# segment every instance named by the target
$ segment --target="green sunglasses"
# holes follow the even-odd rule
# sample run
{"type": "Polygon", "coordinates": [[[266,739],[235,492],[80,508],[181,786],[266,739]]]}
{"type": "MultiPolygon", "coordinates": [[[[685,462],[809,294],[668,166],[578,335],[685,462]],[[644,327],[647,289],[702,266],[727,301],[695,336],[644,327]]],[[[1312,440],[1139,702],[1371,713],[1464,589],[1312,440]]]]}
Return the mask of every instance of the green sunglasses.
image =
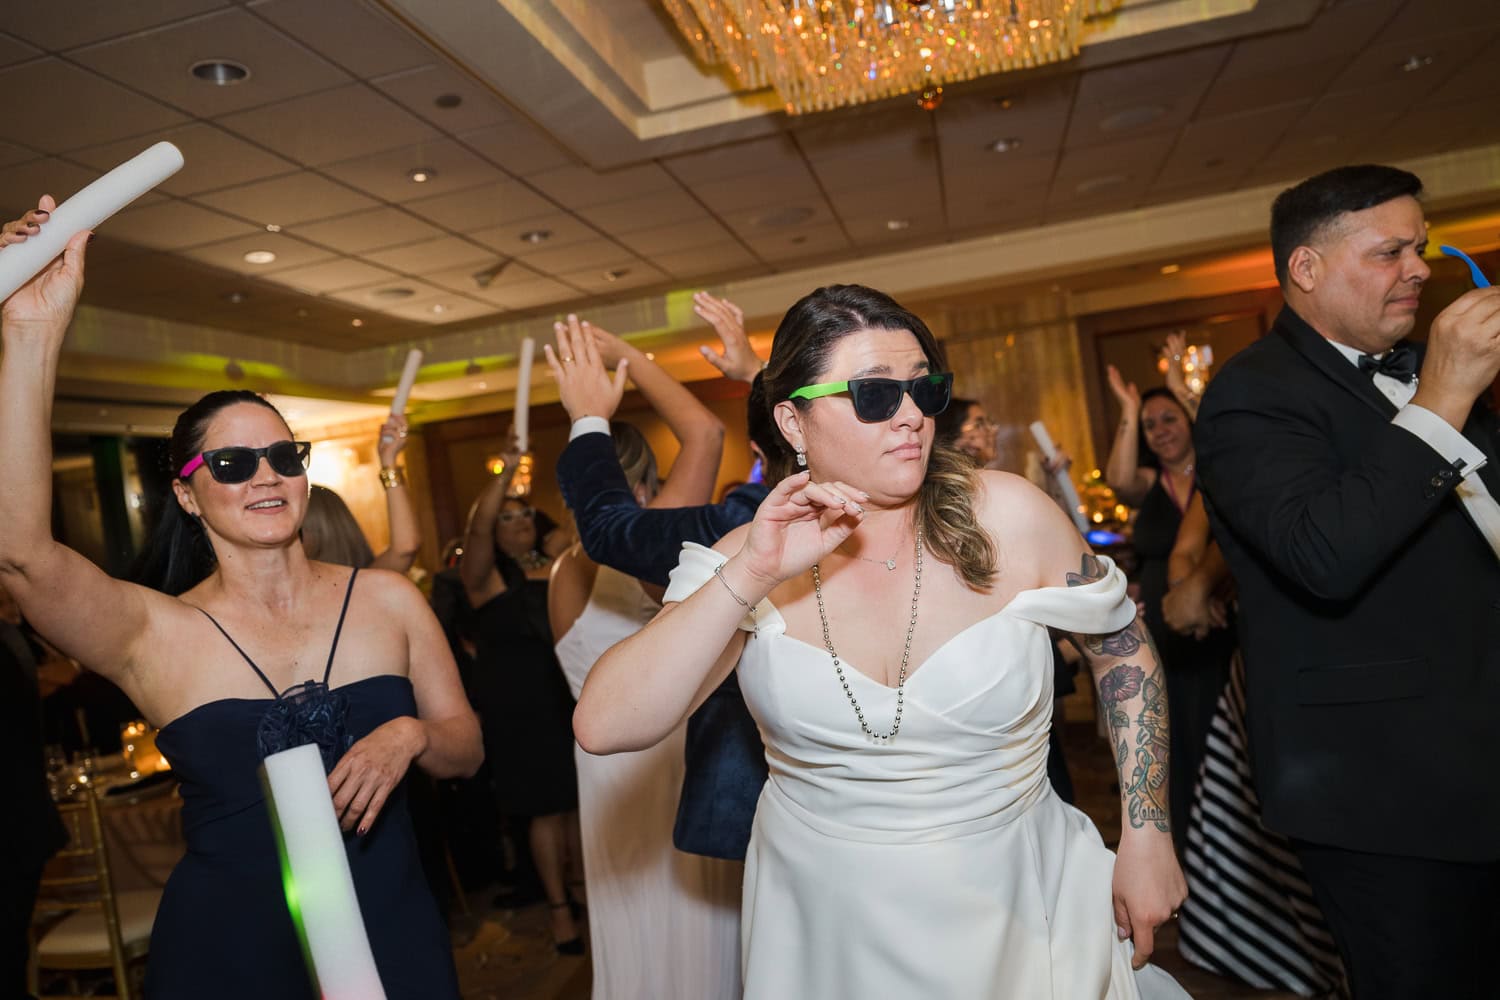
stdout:
{"type": "Polygon", "coordinates": [[[905,380],[877,377],[856,378],[845,381],[816,384],[798,388],[788,398],[809,400],[846,392],[851,396],[856,416],[861,422],[877,422],[889,419],[899,410],[903,396],[909,394],[924,416],[935,417],[947,409],[951,398],[953,373],[932,373],[905,380]]]}

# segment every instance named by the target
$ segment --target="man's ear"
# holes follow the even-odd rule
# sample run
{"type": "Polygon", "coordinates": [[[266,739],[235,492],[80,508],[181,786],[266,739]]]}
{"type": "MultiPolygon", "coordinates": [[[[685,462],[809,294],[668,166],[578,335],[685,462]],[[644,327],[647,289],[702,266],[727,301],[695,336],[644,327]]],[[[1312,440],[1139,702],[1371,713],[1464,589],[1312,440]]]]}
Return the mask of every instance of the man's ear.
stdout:
{"type": "Polygon", "coordinates": [[[1295,248],[1288,260],[1288,278],[1303,294],[1311,294],[1316,288],[1320,280],[1323,269],[1322,255],[1311,247],[1305,245],[1295,248]]]}
{"type": "Polygon", "coordinates": [[[800,424],[800,414],[795,404],[788,400],[777,403],[773,409],[773,417],[782,435],[795,451],[801,452],[806,450],[805,442],[800,424]]]}

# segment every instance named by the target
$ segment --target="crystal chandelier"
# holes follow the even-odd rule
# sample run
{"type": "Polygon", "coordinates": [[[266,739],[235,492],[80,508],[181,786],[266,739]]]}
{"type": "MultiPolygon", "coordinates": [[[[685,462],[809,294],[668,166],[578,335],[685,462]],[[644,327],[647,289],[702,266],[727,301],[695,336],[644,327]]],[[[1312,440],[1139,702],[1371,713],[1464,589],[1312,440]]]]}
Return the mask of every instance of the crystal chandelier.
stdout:
{"type": "Polygon", "coordinates": [[[777,0],[661,0],[702,64],[727,66],[743,88],[774,87],[790,115],[823,110],[924,90],[932,95],[942,84],[1074,58],[1077,54],[1083,18],[1116,10],[1122,0],[777,0]]]}

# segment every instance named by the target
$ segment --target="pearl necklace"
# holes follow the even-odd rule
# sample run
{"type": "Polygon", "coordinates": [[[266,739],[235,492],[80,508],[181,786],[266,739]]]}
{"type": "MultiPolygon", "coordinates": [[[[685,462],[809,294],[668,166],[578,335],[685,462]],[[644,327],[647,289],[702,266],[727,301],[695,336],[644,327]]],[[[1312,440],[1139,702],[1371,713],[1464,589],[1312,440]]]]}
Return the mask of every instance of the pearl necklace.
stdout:
{"type": "MultiPolygon", "coordinates": [[[[820,566],[816,564],[811,568],[825,646],[832,659],[838,679],[864,733],[878,742],[886,742],[893,739],[899,731],[904,707],[904,686],[906,682],[910,651],[917,617],[923,562],[922,532],[918,528],[915,538],[915,579],[909,626],[906,634],[897,687],[897,703],[892,728],[888,733],[876,733],[867,724],[861,707],[851,688],[831,639],[821,587],[820,566]]],[[[894,563],[894,556],[889,562],[894,563]]]]}

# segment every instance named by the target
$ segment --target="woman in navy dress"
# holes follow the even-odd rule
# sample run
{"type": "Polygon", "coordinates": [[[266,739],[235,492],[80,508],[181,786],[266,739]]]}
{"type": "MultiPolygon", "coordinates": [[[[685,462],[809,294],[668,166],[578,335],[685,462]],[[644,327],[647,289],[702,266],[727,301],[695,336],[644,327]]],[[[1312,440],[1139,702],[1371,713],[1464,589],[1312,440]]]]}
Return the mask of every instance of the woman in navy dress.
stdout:
{"type": "MultiPolygon", "coordinates": [[[[0,315],[0,460],[8,472],[0,480],[0,575],[38,631],[66,653],[118,684],[160,731],[158,745],[180,779],[187,853],[168,882],[153,932],[145,992],[149,998],[315,998],[318,994],[284,899],[277,849],[258,773],[264,755],[312,741],[323,751],[365,924],[388,998],[457,998],[458,992],[449,940],[421,873],[403,796],[403,779],[413,763],[439,778],[471,774],[482,759],[479,732],[439,626],[417,589],[395,572],[339,567],[307,559],[298,536],[308,499],[305,445],[297,444],[277,410],[251,392],[213,392],[181,414],[171,439],[174,495],[156,532],[148,570],[159,590],[115,580],[51,537],[50,415],[62,342],[83,284],[85,234],[77,236],[61,257],[7,300],[0,315]]],[[[1,246],[39,232],[54,204],[44,197],[38,211],[5,226],[1,246]]]]}

